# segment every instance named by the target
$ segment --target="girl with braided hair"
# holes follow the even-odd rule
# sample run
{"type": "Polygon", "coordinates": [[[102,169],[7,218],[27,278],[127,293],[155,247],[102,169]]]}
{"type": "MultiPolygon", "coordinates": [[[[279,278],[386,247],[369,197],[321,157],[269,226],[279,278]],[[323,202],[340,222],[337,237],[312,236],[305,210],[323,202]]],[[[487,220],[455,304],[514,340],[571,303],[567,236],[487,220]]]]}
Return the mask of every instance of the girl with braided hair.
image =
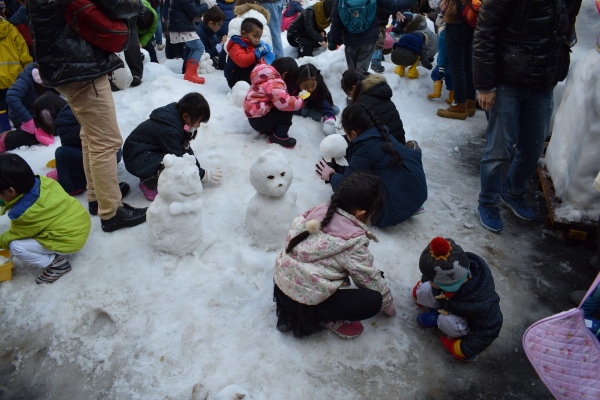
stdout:
{"type": "Polygon", "coordinates": [[[351,175],[338,186],[329,203],[319,205],[295,218],[286,240],[286,247],[277,254],[274,272],[274,300],[277,304],[277,329],[282,332],[292,331],[295,337],[307,336],[326,328],[345,338],[360,336],[364,328],[359,321],[370,318],[382,311],[393,317],[396,312],[392,296],[380,270],[373,266],[373,256],[368,250],[369,239],[378,240],[365,224],[382,209],[384,199],[381,180],[374,174],[362,171],[351,175]],[[358,290],[337,290],[349,283],[350,277],[358,290]]]}
{"type": "Polygon", "coordinates": [[[423,204],[427,198],[427,186],[421,158],[421,151],[402,145],[392,137],[373,110],[368,106],[362,103],[353,103],[342,112],[342,126],[350,143],[346,153],[349,165],[345,168],[337,166],[335,171],[323,158],[317,165],[316,174],[326,181],[330,182],[334,191],[348,176],[357,171],[371,171],[381,178],[384,186],[385,206],[377,217],[372,218],[373,224],[381,228],[397,225],[421,210],[423,204]]]}

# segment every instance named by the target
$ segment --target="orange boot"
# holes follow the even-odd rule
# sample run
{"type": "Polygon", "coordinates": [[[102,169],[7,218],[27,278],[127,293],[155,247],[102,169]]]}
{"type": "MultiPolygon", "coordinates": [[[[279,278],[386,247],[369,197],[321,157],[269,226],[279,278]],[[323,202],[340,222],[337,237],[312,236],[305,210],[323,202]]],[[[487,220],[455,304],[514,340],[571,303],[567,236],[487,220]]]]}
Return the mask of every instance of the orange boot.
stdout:
{"type": "Polygon", "coordinates": [[[199,84],[203,84],[205,83],[205,79],[201,77],[199,77],[197,73],[198,69],[198,63],[196,60],[190,59],[186,61],[186,71],[183,79],[191,82],[199,84]]]}

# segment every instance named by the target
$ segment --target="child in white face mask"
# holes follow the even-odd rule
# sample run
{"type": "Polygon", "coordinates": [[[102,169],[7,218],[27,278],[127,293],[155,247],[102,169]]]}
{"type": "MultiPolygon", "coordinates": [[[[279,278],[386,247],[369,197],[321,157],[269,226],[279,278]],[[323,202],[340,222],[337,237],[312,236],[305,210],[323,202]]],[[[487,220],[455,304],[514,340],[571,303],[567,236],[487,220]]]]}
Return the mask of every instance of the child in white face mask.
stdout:
{"type": "MultiPolygon", "coordinates": [[[[157,194],[158,177],[163,169],[162,161],[165,154],[172,154],[180,157],[186,154],[194,155],[190,145],[191,140],[195,139],[200,124],[208,122],[210,115],[210,108],[205,98],[200,93],[189,93],[176,103],[172,103],[156,109],[151,113],[150,118],[134,129],[126,140],[123,149],[123,157],[127,171],[140,178],[139,186],[147,199],[153,201],[157,194]]],[[[222,177],[222,172],[218,167],[213,170],[203,170],[198,161],[197,163],[202,181],[218,184],[222,177]]]]}

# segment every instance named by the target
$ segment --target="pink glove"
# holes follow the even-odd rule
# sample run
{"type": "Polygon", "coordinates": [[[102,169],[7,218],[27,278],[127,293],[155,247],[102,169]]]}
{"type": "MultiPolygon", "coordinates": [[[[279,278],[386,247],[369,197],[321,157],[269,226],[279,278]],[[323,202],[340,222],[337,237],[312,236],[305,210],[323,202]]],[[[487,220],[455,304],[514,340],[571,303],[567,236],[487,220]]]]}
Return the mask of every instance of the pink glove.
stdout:
{"type": "Polygon", "coordinates": [[[27,132],[31,134],[34,134],[36,130],[35,124],[33,119],[21,124],[20,129],[27,132]]]}
{"type": "Polygon", "coordinates": [[[46,145],[46,146],[50,145],[54,143],[54,136],[50,135],[45,132],[40,128],[37,128],[34,134],[36,139],[42,144],[46,145]]]}
{"type": "Polygon", "coordinates": [[[393,300],[392,303],[387,307],[381,310],[384,312],[384,313],[391,317],[395,316],[396,314],[396,308],[395,303],[393,300]]]}
{"type": "Polygon", "coordinates": [[[322,179],[326,181],[329,181],[332,175],[335,174],[335,170],[328,165],[324,159],[321,159],[317,165],[316,163],[316,168],[315,173],[322,179]]]}

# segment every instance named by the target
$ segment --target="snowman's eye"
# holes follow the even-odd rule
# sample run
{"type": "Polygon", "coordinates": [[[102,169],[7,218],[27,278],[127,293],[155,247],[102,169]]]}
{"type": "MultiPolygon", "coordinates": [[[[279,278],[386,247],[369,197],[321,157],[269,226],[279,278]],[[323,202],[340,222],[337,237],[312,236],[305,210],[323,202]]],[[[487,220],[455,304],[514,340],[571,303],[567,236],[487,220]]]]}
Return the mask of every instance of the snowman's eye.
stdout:
{"type": "Polygon", "coordinates": [[[269,175],[267,178],[272,180],[273,178],[274,180],[274,176],[273,175],[269,175]]]}
{"type": "Polygon", "coordinates": [[[279,175],[283,177],[284,175],[285,177],[285,172],[283,172],[279,175]]]}

